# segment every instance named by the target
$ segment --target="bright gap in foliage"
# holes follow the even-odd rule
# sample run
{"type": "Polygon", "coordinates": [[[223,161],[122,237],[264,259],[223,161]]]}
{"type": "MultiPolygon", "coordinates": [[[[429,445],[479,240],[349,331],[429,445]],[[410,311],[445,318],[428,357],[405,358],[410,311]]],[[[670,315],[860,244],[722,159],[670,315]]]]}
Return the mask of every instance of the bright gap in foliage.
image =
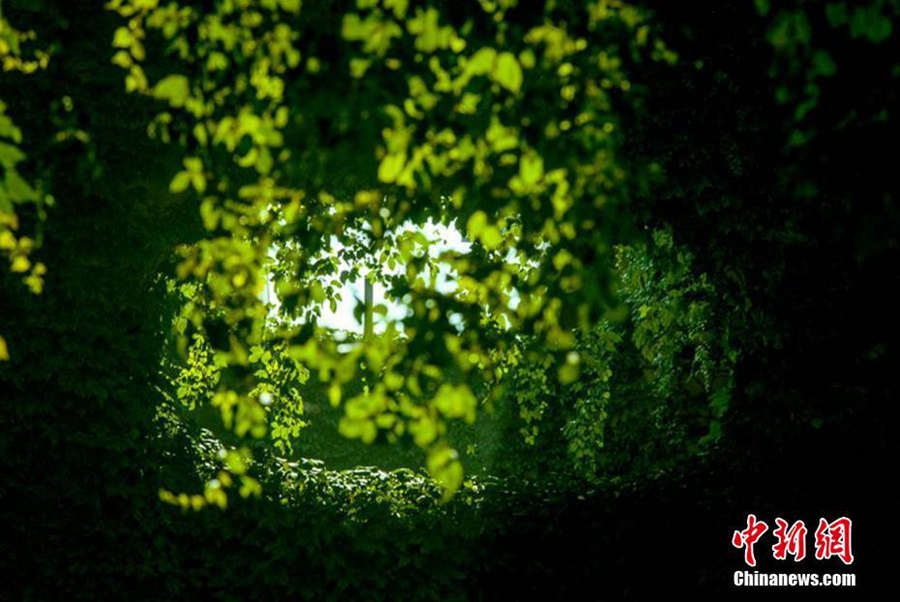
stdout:
{"type": "MultiPolygon", "coordinates": [[[[340,297],[333,309],[329,303],[322,304],[322,312],[318,322],[318,326],[340,332],[362,335],[364,328],[361,311],[364,303],[364,277],[344,284],[339,291],[340,297]]],[[[418,231],[430,241],[426,251],[435,260],[443,253],[448,251],[464,254],[469,252],[471,245],[459,230],[455,221],[446,225],[429,220],[425,224],[418,226],[409,221],[400,226],[397,232],[418,231]]],[[[389,323],[401,323],[409,314],[408,299],[396,299],[389,296],[383,284],[375,280],[373,284],[373,303],[375,307],[382,306],[383,310],[374,312],[374,330],[375,334],[384,333],[389,323]]],[[[456,291],[458,287],[454,273],[446,263],[437,262],[438,269],[436,290],[448,296],[456,291]]],[[[270,319],[278,319],[281,303],[276,293],[273,280],[270,273],[262,298],[269,306],[270,319]]],[[[342,257],[345,246],[337,237],[332,236],[328,257],[337,257],[342,271],[353,267],[342,257]]],[[[407,267],[399,262],[393,269],[386,269],[387,275],[402,275],[407,267]]],[[[461,329],[463,325],[461,320],[450,318],[451,324],[461,329]]],[[[364,276],[369,269],[361,265],[360,271],[364,276]]]]}

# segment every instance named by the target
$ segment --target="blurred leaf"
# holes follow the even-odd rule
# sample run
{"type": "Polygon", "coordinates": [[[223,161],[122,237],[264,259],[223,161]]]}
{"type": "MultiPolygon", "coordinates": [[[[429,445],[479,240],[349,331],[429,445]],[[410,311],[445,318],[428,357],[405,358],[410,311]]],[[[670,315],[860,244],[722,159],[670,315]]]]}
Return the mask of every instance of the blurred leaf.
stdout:
{"type": "Polygon", "coordinates": [[[519,91],[522,85],[523,77],[521,68],[515,56],[509,52],[502,52],[497,57],[493,75],[495,80],[502,86],[514,93],[519,91]]]}
{"type": "Polygon", "coordinates": [[[158,82],[154,87],[152,92],[155,97],[163,100],[167,100],[169,104],[175,107],[181,107],[185,105],[190,93],[189,82],[186,76],[180,75],[169,75],[158,82]]]}

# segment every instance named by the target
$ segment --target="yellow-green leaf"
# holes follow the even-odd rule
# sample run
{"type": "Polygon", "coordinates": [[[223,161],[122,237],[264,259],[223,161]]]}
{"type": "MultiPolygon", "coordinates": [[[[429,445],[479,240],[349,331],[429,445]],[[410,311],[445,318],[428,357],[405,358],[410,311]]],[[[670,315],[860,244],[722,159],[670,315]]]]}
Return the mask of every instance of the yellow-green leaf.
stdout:
{"type": "Polygon", "coordinates": [[[435,404],[441,413],[450,418],[464,418],[469,424],[474,423],[477,404],[476,399],[469,386],[464,384],[456,386],[444,383],[440,388],[435,397],[435,404]]]}
{"type": "Polygon", "coordinates": [[[525,183],[531,185],[535,184],[543,177],[544,171],[543,158],[539,155],[528,154],[522,157],[520,161],[520,176],[525,183]]]}
{"type": "Polygon", "coordinates": [[[444,501],[448,500],[459,488],[462,484],[463,478],[463,467],[459,461],[457,452],[445,444],[429,451],[426,463],[429,472],[442,488],[444,501]]]}
{"type": "Polygon", "coordinates": [[[186,76],[180,75],[169,75],[158,82],[153,89],[153,96],[159,99],[166,100],[174,107],[180,107],[184,105],[189,95],[189,82],[186,76]]]}
{"type": "Polygon", "coordinates": [[[474,75],[484,74],[489,72],[494,62],[497,55],[495,49],[491,48],[482,48],[475,53],[469,60],[466,65],[466,71],[474,75]]]}
{"type": "Polygon", "coordinates": [[[16,255],[12,260],[10,266],[11,271],[18,273],[26,272],[31,265],[27,257],[23,255],[16,255]]]}
{"type": "Polygon", "coordinates": [[[279,0],[279,4],[284,11],[289,13],[296,14],[300,13],[301,5],[301,0],[279,0]]]}
{"type": "Polygon", "coordinates": [[[252,495],[258,497],[262,494],[262,489],[261,484],[255,479],[246,475],[241,475],[241,486],[239,490],[240,497],[246,498],[252,495]]]}
{"type": "Polygon", "coordinates": [[[566,362],[558,371],[558,379],[561,384],[570,384],[574,382],[578,379],[580,373],[579,364],[566,362]]]}
{"type": "Polygon", "coordinates": [[[128,48],[131,44],[133,40],[133,36],[127,27],[120,27],[115,31],[113,43],[113,47],[120,48],[128,48]]]}
{"type": "Polygon", "coordinates": [[[206,128],[203,124],[197,123],[193,129],[193,133],[195,138],[201,146],[206,146],[208,142],[208,136],[206,128]]]}
{"type": "Polygon", "coordinates": [[[484,229],[487,224],[487,216],[485,212],[478,210],[472,214],[467,223],[467,233],[470,240],[474,240],[479,238],[483,229],[484,229]]]}
{"type": "Polygon", "coordinates": [[[417,446],[424,448],[433,442],[437,436],[437,427],[434,421],[428,417],[423,419],[410,423],[409,429],[417,446]]]}
{"type": "Polygon", "coordinates": [[[311,295],[313,299],[316,303],[323,303],[326,298],[326,294],[324,289],[320,282],[314,282],[311,287],[311,295]]]}
{"type": "Polygon", "coordinates": [[[514,93],[520,91],[523,80],[523,76],[521,68],[515,56],[509,52],[504,52],[499,54],[494,66],[493,77],[500,85],[514,93]]]}
{"type": "Polygon", "coordinates": [[[405,166],[406,160],[405,154],[389,154],[384,157],[379,166],[378,173],[378,179],[383,182],[388,183],[395,182],[405,166]]]}
{"type": "Polygon", "coordinates": [[[125,51],[117,51],[113,57],[111,62],[116,65],[126,69],[130,67],[133,63],[131,56],[125,51]]]}
{"type": "Polygon", "coordinates": [[[497,249],[502,242],[502,236],[499,230],[496,226],[490,225],[483,229],[480,238],[481,242],[485,249],[491,251],[497,249]]]}
{"type": "Polygon", "coordinates": [[[185,191],[191,183],[191,174],[186,171],[181,171],[174,176],[169,186],[170,192],[177,194],[185,191]]]}
{"type": "Polygon", "coordinates": [[[333,381],[328,390],[328,395],[329,401],[332,407],[336,407],[340,404],[341,396],[341,387],[338,381],[333,381]]]}

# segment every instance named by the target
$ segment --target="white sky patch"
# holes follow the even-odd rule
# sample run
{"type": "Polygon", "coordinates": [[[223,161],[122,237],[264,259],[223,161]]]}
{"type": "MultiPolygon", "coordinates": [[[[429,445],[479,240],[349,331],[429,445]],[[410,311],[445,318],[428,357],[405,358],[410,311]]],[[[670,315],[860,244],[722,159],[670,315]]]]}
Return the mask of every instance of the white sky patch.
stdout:
{"type": "MultiPolygon", "coordinates": [[[[318,324],[322,327],[362,334],[364,325],[354,317],[354,310],[358,304],[362,304],[364,299],[364,280],[362,276],[355,281],[344,284],[339,290],[341,298],[333,311],[329,303],[323,304],[318,324]]],[[[399,232],[419,230],[432,242],[429,246],[429,255],[434,259],[448,251],[464,254],[468,253],[472,244],[465,240],[455,222],[445,225],[430,220],[420,227],[406,221],[399,229],[399,232]]],[[[373,306],[385,306],[385,313],[375,313],[373,328],[376,333],[384,332],[389,323],[401,321],[407,317],[408,307],[402,300],[390,298],[386,293],[385,287],[377,282],[373,282],[373,306]]],[[[457,287],[455,276],[447,264],[439,262],[435,287],[438,292],[448,295],[453,293],[457,287]]],[[[270,315],[274,317],[278,311],[280,304],[274,289],[274,282],[269,274],[262,299],[271,306],[270,315]]],[[[351,265],[341,258],[343,246],[336,237],[332,237],[330,253],[337,256],[340,262],[339,271],[350,269],[351,265]]],[[[387,272],[394,275],[404,273],[406,266],[398,264],[394,269],[387,272]]],[[[461,318],[457,317],[455,326],[462,328],[461,318]]],[[[359,270],[365,275],[366,268],[359,270]]],[[[451,316],[450,322],[455,323],[451,316]]],[[[427,272],[424,277],[429,278],[427,272]]]]}

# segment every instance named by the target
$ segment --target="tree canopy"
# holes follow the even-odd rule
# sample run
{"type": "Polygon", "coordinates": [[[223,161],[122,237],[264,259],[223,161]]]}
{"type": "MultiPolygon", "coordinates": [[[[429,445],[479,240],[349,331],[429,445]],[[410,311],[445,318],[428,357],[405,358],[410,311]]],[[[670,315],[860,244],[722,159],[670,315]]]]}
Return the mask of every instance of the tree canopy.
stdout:
{"type": "Polygon", "coordinates": [[[561,6],[538,10],[511,2],[481,3],[475,13],[397,3],[360,2],[343,8],[302,6],[298,2],[218,3],[211,9],[150,2],[113,2],[108,6],[127,21],[115,31],[113,63],[125,69],[125,91],[160,99],[164,106],[152,122],[152,134],[181,148],[183,169],[172,176],[170,192],[197,197],[206,235],[183,249],[177,277],[196,283],[179,327],[187,338],[197,331],[209,341],[225,371],[212,401],[239,433],[263,434],[265,418],[247,370],[267,336],[287,342],[286,353],[330,385],[329,398],[340,401],[344,385],[360,378],[362,366],[378,378],[364,392],[346,401],[342,432],[371,442],[382,432],[392,438],[409,433],[428,454],[430,471],[452,492],[462,483],[462,468],[443,436],[447,419],[474,421],[479,398],[494,399],[504,360],[517,333],[536,337],[541,347],[557,354],[560,379],[575,381],[579,365],[572,328],[586,328],[611,307],[609,291],[610,252],[629,196],[648,184],[656,164],[625,160],[620,153],[619,111],[634,103],[628,66],[639,61],[674,61],[675,56],[652,31],[640,9],[625,5],[561,6]],[[308,319],[304,327],[265,331],[266,312],[260,299],[270,248],[278,248],[275,289],[285,313],[310,317],[309,307],[335,299],[334,283],[359,276],[317,256],[335,238],[411,309],[407,319],[344,353],[308,319]],[[430,262],[415,249],[428,241],[396,232],[396,225],[430,219],[459,223],[476,248],[467,255],[448,253],[430,262]],[[436,288],[436,262],[448,267],[459,287],[449,294],[436,288]],[[406,272],[388,276],[385,268],[400,261],[406,272]]]}

